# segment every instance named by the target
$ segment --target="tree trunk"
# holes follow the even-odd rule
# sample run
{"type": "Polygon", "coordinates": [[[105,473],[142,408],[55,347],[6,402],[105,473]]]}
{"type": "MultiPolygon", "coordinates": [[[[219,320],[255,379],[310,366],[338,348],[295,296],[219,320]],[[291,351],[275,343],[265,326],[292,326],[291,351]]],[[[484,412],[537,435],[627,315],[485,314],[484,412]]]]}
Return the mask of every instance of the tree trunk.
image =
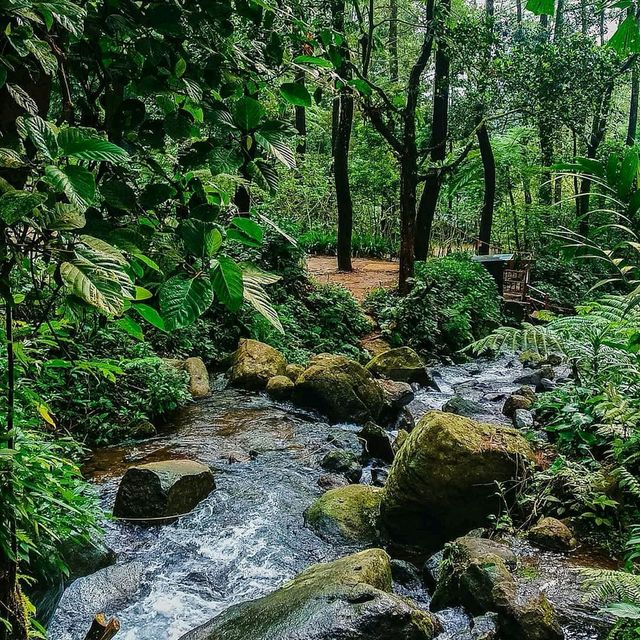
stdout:
{"type": "Polygon", "coordinates": [[[563,35],[564,25],[564,0],[557,0],[554,33],[554,42],[559,42],[563,35]]]}
{"type": "Polygon", "coordinates": [[[552,133],[549,123],[539,120],[539,133],[541,156],[541,162],[543,169],[538,194],[540,203],[544,205],[552,205],[552,179],[551,172],[549,168],[553,163],[553,157],[554,153],[552,133]]]}
{"type": "MultiPolygon", "coordinates": [[[[352,271],[351,251],[353,224],[353,206],[350,189],[349,176],[349,150],[353,118],[353,95],[350,87],[345,84],[341,87],[337,102],[334,99],[334,111],[332,115],[332,123],[338,128],[332,133],[333,143],[333,164],[338,216],[337,233],[337,257],[338,269],[342,271],[352,271]]],[[[332,5],[332,20],[334,30],[344,36],[344,26],[345,0],[333,0],[332,5]]],[[[349,75],[348,57],[349,53],[345,42],[340,48],[340,53],[344,61],[339,71],[341,78],[348,79],[349,75]]]]}
{"type": "MultiPolygon", "coordinates": [[[[306,152],[306,137],[307,133],[306,124],[306,108],[303,106],[295,106],[295,127],[300,137],[296,150],[301,160],[306,152]]],[[[304,86],[305,82],[305,74],[304,70],[299,70],[296,74],[295,79],[296,83],[304,86]]]]}
{"type": "Polygon", "coordinates": [[[495,160],[488,132],[485,123],[478,129],[477,135],[483,168],[484,176],[484,194],[482,211],[479,232],[479,241],[478,252],[481,256],[489,254],[492,227],[496,185],[496,169],[495,160]]]}
{"type": "MultiPolygon", "coordinates": [[[[446,157],[446,145],[448,133],[448,116],[450,79],[449,75],[450,67],[450,58],[448,46],[445,34],[440,34],[444,37],[439,38],[435,59],[434,90],[431,137],[430,144],[430,156],[432,162],[442,162],[446,157]]],[[[418,207],[417,215],[415,245],[415,256],[417,260],[426,260],[428,256],[431,232],[442,182],[441,172],[436,169],[428,173],[418,207]]],[[[442,27],[444,30],[450,10],[450,0],[442,0],[441,6],[442,14],[442,27]]]]}
{"type": "Polygon", "coordinates": [[[337,239],[337,255],[338,269],[342,271],[352,271],[351,254],[353,223],[353,206],[350,189],[349,176],[349,149],[353,116],[353,96],[348,89],[341,93],[339,103],[338,130],[335,137],[334,157],[334,175],[338,214],[337,239]]]}
{"type": "Polygon", "coordinates": [[[399,79],[398,46],[398,0],[390,0],[389,38],[389,63],[390,81],[397,83],[399,79]]]}
{"type": "MultiPolygon", "coordinates": [[[[613,78],[605,88],[598,112],[594,115],[591,132],[587,146],[587,157],[591,159],[595,159],[600,145],[604,139],[608,119],[609,111],[614,85],[613,78]]],[[[580,192],[577,200],[579,221],[579,233],[587,238],[590,226],[589,215],[591,181],[586,175],[580,182],[580,192]]]]}
{"type": "Polygon", "coordinates": [[[522,21],[522,0],[516,0],[516,16],[518,25],[520,25],[522,21]]]}
{"type": "Polygon", "coordinates": [[[413,276],[415,256],[416,218],[417,161],[417,154],[410,151],[400,160],[400,231],[399,276],[399,293],[404,296],[410,289],[409,279],[413,276]]]}
{"type": "Polygon", "coordinates": [[[635,142],[637,129],[638,109],[638,102],[640,86],[640,78],[638,72],[637,64],[634,64],[632,68],[631,77],[631,93],[626,144],[630,146],[633,146],[635,142]]]}

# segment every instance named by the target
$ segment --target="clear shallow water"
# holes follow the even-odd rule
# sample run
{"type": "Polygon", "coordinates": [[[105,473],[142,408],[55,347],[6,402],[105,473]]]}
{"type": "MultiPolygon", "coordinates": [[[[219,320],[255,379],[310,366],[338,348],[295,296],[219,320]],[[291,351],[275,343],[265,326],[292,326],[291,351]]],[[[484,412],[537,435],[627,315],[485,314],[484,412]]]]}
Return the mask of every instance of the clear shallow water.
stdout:
{"type": "MultiPolygon", "coordinates": [[[[132,448],[111,448],[98,451],[85,470],[98,484],[105,510],[110,511],[121,475],[130,464],[173,458],[191,458],[212,466],[218,488],[189,515],[168,526],[148,528],[111,520],[106,523],[106,542],[119,555],[116,565],[72,583],[65,592],[49,629],[51,640],[82,640],[95,613],[101,611],[118,617],[122,626],[118,638],[124,640],[175,640],[231,605],[267,594],[311,564],[347,554],[353,549],[326,544],[303,526],[303,512],[321,493],[316,481],[323,472],[317,463],[335,443],[359,453],[356,425],[327,425],[320,416],[243,391],[222,390],[188,407],[166,434],[132,448]]],[[[410,407],[416,419],[430,409],[439,408],[456,392],[483,405],[488,420],[505,421],[500,411],[504,395],[520,386],[512,382],[523,371],[516,360],[505,358],[495,361],[440,367],[436,370],[440,391],[420,389],[410,407]]],[[[461,610],[448,610],[440,615],[446,630],[440,640],[451,638],[468,627],[468,619],[461,610]]],[[[428,607],[428,593],[419,591],[410,594],[420,606],[428,607]]],[[[585,629],[567,636],[573,639],[595,639],[595,633],[585,629]]]]}

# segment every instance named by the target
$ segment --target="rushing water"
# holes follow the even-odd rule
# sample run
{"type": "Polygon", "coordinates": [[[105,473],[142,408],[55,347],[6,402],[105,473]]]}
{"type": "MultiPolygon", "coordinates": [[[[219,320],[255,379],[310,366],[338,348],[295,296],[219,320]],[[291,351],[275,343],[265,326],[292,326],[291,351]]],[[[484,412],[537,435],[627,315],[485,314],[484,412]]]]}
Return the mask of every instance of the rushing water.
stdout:
{"type": "MultiPolygon", "coordinates": [[[[267,397],[236,390],[221,390],[187,408],[165,434],[131,448],[110,448],[97,452],[86,469],[98,485],[106,511],[111,509],[120,476],[129,464],[172,458],[190,458],[212,466],[218,488],[189,515],[170,525],[149,528],[112,520],[106,523],[106,542],[119,556],[116,565],[74,582],[66,589],[49,629],[51,640],[82,640],[96,611],[119,617],[122,629],[117,637],[126,640],[174,640],[231,605],[266,594],[313,563],[349,553],[351,549],[325,543],[303,526],[303,512],[321,493],[316,481],[323,472],[317,462],[334,445],[360,452],[356,425],[329,425],[316,414],[271,401],[267,397]]],[[[417,419],[428,409],[439,408],[456,392],[483,405],[488,419],[501,421],[500,406],[504,395],[519,386],[512,381],[523,371],[518,362],[505,358],[496,361],[438,368],[436,378],[440,391],[420,389],[409,408],[417,419]]],[[[442,639],[451,638],[468,623],[462,611],[450,610],[442,615],[446,631],[442,639]]],[[[424,591],[412,594],[421,605],[428,606],[428,596],[424,591]]],[[[583,631],[570,637],[593,638],[593,633],[583,631]]]]}

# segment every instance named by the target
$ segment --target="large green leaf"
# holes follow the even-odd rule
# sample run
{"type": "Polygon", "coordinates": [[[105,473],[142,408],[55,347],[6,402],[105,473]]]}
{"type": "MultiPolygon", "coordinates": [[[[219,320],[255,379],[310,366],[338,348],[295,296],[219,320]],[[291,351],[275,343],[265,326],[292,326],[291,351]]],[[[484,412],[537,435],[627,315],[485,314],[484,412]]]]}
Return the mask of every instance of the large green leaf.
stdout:
{"type": "Polygon", "coordinates": [[[172,330],[183,328],[190,325],[209,308],[213,299],[213,289],[212,284],[208,276],[201,274],[195,277],[190,277],[186,275],[178,275],[171,278],[162,285],[159,294],[159,300],[160,310],[167,329],[172,330]]]}
{"type": "Polygon", "coordinates": [[[635,13],[630,13],[620,25],[608,42],[607,46],[615,50],[621,56],[625,56],[629,54],[640,52],[640,31],[635,13]]]}
{"type": "Polygon", "coordinates": [[[258,125],[265,112],[264,107],[256,100],[246,96],[239,99],[234,106],[234,118],[235,122],[239,128],[245,131],[249,131],[255,129],[258,125]]]}
{"type": "Polygon", "coordinates": [[[70,127],[60,131],[58,135],[58,145],[63,156],[79,158],[84,160],[105,161],[116,163],[128,157],[127,152],[120,147],[100,137],[97,132],[91,129],[70,127]]]}
{"type": "Polygon", "coordinates": [[[135,311],[148,322],[155,327],[163,331],[165,330],[165,325],[164,321],[156,309],[144,303],[136,303],[131,305],[131,308],[135,311]]]}
{"type": "Polygon", "coordinates": [[[24,166],[24,162],[21,157],[19,153],[12,149],[8,148],[0,148],[0,167],[7,168],[18,168],[24,166]]]}
{"type": "Polygon", "coordinates": [[[243,282],[242,271],[239,265],[234,261],[227,257],[220,257],[211,271],[211,280],[215,294],[220,301],[231,310],[236,310],[240,308],[243,298],[243,282]]]}
{"type": "Polygon", "coordinates": [[[195,219],[191,219],[181,223],[179,231],[188,252],[197,257],[209,257],[215,254],[222,244],[222,236],[216,224],[195,219]]]}
{"type": "Polygon", "coordinates": [[[251,219],[246,217],[236,216],[231,220],[230,227],[227,231],[227,238],[236,240],[247,246],[254,247],[258,247],[262,244],[264,233],[261,227],[251,219]]]}
{"type": "Polygon", "coordinates": [[[243,294],[244,299],[259,313],[264,317],[280,332],[284,334],[284,330],[278,316],[277,312],[273,306],[269,297],[262,285],[274,283],[281,277],[266,273],[251,266],[246,266],[243,270],[242,274],[244,287],[243,294]]]}
{"type": "Polygon", "coordinates": [[[86,223],[84,213],[71,204],[65,203],[56,203],[55,208],[47,212],[45,216],[46,229],[61,231],[62,230],[74,230],[83,228],[86,223]]]}
{"type": "Polygon", "coordinates": [[[58,145],[55,132],[51,128],[50,124],[38,116],[34,116],[24,119],[25,125],[30,139],[38,151],[43,154],[47,159],[52,159],[58,156],[58,145]]]}
{"type": "Polygon", "coordinates": [[[310,107],[312,103],[312,99],[306,87],[300,83],[283,83],[280,88],[280,95],[289,103],[296,106],[310,107]]]}
{"type": "Polygon", "coordinates": [[[113,179],[100,184],[100,192],[106,203],[110,206],[120,210],[130,212],[134,211],[137,207],[136,193],[132,187],[122,180],[113,179]]]}
{"type": "Polygon", "coordinates": [[[536,15],[553,15],[555,8],[555,0],[528,0],[525,8],[530,11],[536,15]]]}
{"type": "Polygon", "coordinates": [[[16,190],[4,193],[0,198],[0,220],[8,225],[15,224],[30,215],[34,209],[46,200],[46,196],[41,193],[16,190]]]}
{"type": "Polygon", "coordinates": [[[269,121],[262,124],[259,129],[255,132],[254,136],[256,140],[266,151],[270,153],[289,169],[293,169],[296,165],[295,154],[287,142],[292,139],[298,133],[290,127],[276,121],[269,121]]]}
{"type": "Polygon", "coordinates": [[[45,168],[45,179],[58,191],[64,193],[72,204],[84,210],[94,202],[96,194],[96,188],[94,175],[86,168],[76,165],[71,165],[61,168],[54,165],[50,165],[45,168]]]}
{"type": "Polygon", "coordinates": [[[325,58],[307,55],[300,55],[295,58],[293,62],[297,64],[302,64],[325,68],[332,68],[333,66],[332,62],[325,58]]]}

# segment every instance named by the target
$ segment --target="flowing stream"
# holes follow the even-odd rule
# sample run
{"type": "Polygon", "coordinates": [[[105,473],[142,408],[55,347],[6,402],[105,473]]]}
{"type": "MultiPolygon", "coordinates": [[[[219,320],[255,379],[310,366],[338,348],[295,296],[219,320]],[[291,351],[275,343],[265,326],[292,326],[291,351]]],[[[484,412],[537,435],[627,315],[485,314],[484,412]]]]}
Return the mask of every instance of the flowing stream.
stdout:
{"type": "MultiPolygon", "coordinates": [[[[316,482],[323,472],[318,461],[335,445],[361,453],[355,424],[328,425],[319,415],[243,390],[214,390],[210,396],[187,407],[161,436],[130,447],[107,448],[97,452],[85,469],[98,486],[105,510],[111,510],[119,479],[130,464],[174,458],[189,458],[208,464],[214,471],[217,489],[191,513],[170,526],[146,527],[110,520],[105,523],[107,543],[117,554],[117,564],[74,582],[65,591],[49,628],[50,640],[82,640],[95,613],[101,611],[118,617],[122,625],[118,640],[177,640],[186,632],[220,613],[230,605],[265,595],[313,563],[345,555],[355,549],[327,544],[303,526],[303,511],[322,493],[316,482]]],[[[428,409],[439,408],[455,393],[482,404],[488,420],[504,421],[499,411],[505,394],[519,387],[514,381],[523,371],[516,359],[502,359],[439,367],[433,372],[440,391],[419,388],[410,409],[417,420],[428,409]]],[[[580,609],[579,595],[563,593],[563,584],[576,582],[578,560],[541,553],[522,545],[522,554],[536,563],[537,581],[567,612],[569,617],[580,609]]],[[[466,616],[458,609],[442,612],[445,632],[440,639],[453,638],[469,626],[466,616]]],[[[580,616],[568,629],[567,638],[591,639],[598,636],[580,616]]],[[[428,606],[428,593],[421,591],[409,594],[421,605],[428,606]]]]}

